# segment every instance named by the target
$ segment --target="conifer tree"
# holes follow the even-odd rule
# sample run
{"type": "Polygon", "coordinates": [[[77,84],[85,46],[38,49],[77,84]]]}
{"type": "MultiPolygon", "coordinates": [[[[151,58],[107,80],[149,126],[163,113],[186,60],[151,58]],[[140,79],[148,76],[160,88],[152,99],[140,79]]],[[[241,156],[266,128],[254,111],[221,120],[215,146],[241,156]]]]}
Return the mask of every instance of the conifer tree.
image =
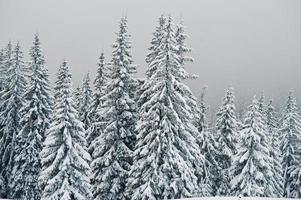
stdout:
{"type": "Polygon", "coordinates": [[[300,161],[301,129],[301,120],[299,112],[300,112],[295,98],[292,92],[290,92],[285,105],[280,123],[281,123],[279,132],[281,136],[281,143],[280,147],[282,155],[282,165],[284,181],[284,197],[293,198],[300,198],[300,185],[298,172],[300,171],[300,166],[299,159],[300,161]]]}
{"type": "Polygon", "coordinates": [[[200,95],[199,102],[199,114],[197,126],[199,133],[203,133],[202,132],[206,127],[206,113],[208,109],[205,103],[205,95],[208,87],[206,86],[205,85],[202,89],[202,91],[200,95]]]}
{"type": "Polygon", "coordinates": [[[219,171],[220,173],[221,169],[217,161],[218,150],[216,140],[216,138],[214,134],[214,131],[206,126],[202,131],[200,134],[199,141],[200,142],[201,152],[204,156],[205,157],[206,175],[207,176],[202,187],[203,188],[204,188],[202,196],[215,196],[217,195],[218,187],[220,180],[219,171]]]}
{"type": "Polygon", "coordinates": [[[131,88],[133,81],[132,75],[133,71],[133,67],[131,57],[131,45],[129,36],[127,32],[127,19],[122,17],[120,24],[119,31],[117,34],[117,39],[114,45],[112,60],[108,70],[109,81],[106,85],[105,95],[103,96],[104,102],[101,109],[102,111],[102,121],[98,122],[104,128],[99,130],[102,131],[94,141],[92,141],[92,145],[96,147],[93,152],[92,155],[93,160],[91,164],[92,171],[93,191],[94,200],[122,200],[126,199],[125,192],[125,187],[127,183],[128,173],[132,164],[132,152],[135,136],[135,103],[131,96],[131,88]]]}
{"type": "MultiPolygon", "coordinates": [[[[186,41],[188,37],[184,30],[184,27],[182,19],[181,21],[176,27],[175,35],[177,46],[177,52],[179,59],[179,63],[183,66],[190,62],[193,62],[193,58],[186,55],[192,51],[192,49],[186,45],[186,41]]],[[[182,70],[182,73],[188,78],[197,78],[197,76],[188,74],[185,70],[182,70]]]]}
{"type": "Polygon", "coordinates": [[[150,76],[145,82],[142,89],[144,91],[139,100],[144,102],[140,109],[137,130],[137,145],[134,154],[134,163],[130,175],[128,190],[131,195],[131,200],[152,199],[171,199],[176,198],[189,197],[199,193],[202,188],[198,188],[198,178],[195,174],[202,174],[201,171],[204,170],[204,157],[200,154],[200,150],[197,141],[198,132],[194,124],[193,114],[193,109],[188,106],[186,99],[193,96],[187,86],[180,81],[185,78],[182,73],[183,67],[179,62],[179,58],[177,54],[175,35],[172,25],[172,19],[169,17],[164,33],[164,37],[160,44],[158,54],[150,64],[148,71],[150,76]]]}
{"type": "Polygon", "coordinates": [[[4,72],[5,74],[4,69],[5,53],[4,49],[0,49],[0,93],[4,88],[5,81],[4,72]]]}
{"type": "Polygon", "coordinates": [[[237,130],[237,121],[235,112],[234,97],[234,93],[233,88],[229,88],[227,91],[222,103],[222,104],[217,113],[216,127],[217,133],[217,143],[218,153],[216,156],[216,158],[220,168],[219,173],[219,180],[217,183],[217,194],[222,196],[230,194],[230,182],[231,178],[229,175],[229,169],[231,165],[232,158],[236,152],[237,139],[236,139],[238,135],[237,130]]]}
{"type": "Polygon", "coordinates": [[[94,81],[95,92],[94,92],[89,114],[89,118],[91,119],[91,128],[88,130],[87,135],[88,133],[87,138],[89,153],[92,155],[95,147],[93,141],[100,135],[102,128],[99,123],[99,122],[103,121],[101,111],[101,107],[103,103],[104,100],[102,99],[105,93],[105,86],[107,82],[106,71],[107,65],[105,61],[104,53],[102,52],[99,58],[99,61],[95,80],[94,81]]]}
{"type": "Polygon", "coordinates": [[[76,108],[78,111],[79,112],[80,105],[81,101],[81,96],[82,90],[81,92],[81,87],[76,87],[74,91],[73,92],[74,100],[76,108]]]}
{"type": "Polygon", "coordinates": [[[35,34],[33,45],[30,50],[30,61],[29,65],[30,75],[30,82],[23,98],[25,102],[20,112],[22,113],[21,128],[17,136],[18,145],[14,159],[15,164],[13,170],[11,188],[13,187],[11,196],[15,199],[19,199],[36,200],[40,199],[41,195],[40,189],[38,185],[38,177],[41,169],[41,165],[39,155],[42,149],[42,143],[45,136],[45,133],[49,126],[52,107],[52,98],[50,92],[50,88],[48,75],[48,71],[45,65],[44,55],[40,45],[38,34],[35,34]]]}
{"type": "Polygon", "coordinates": [[[14,161],[13,159],[16,152],[16,148],[18,144],[16,138],[21,128],[20,123],[21,118],[20,111],[21,108],[24,103],[23,96],[25,89],[26,85],[26,81],[27,71],[25,65],[23,61],[23,52],[21,51],[19,43],[15,46],[13,51],[10,43],[7,47],[6,50],[5,66],[8,72],[5,75],[6,84],[4,89],[1,93],[0,118],[1,129],[0,132],[1,137],[0,144],[0,156],[1,160],[0,173],[5,181],[3,181],[4,185],[3,187],[4,194],[2,194],[2,198],[9,197],[13,188],[10,188],[12,179],[12,170],[14,166],[14,161]]]}
{"type": "Polygon", "coordinates": [[[253,196],[264,197],[271,196],[273,192],[274,188],[272,177],[273,176],[272,167],[273,162],[270,156],[270,149],[269,144],[266,137],[266,127],[262,119],[262,117],[259,111],[258,101],[254,97],[253,103],[250,105],[244,121],[244,126],[240,133],[241,137],[240,144],[238,149],[238,153],[234,156],[231,168],[231,175],[233,178],[231,181],[233,195],[253,196]]]}
{"type": "Polygon", "coordinates": [[[90,114],[90,118],[93,120],[95,116],[94,116],[97,109],[100,107],[101,103],[100,99],[101,99],[105,92],[105,86],[106,78],[105,76],[106,66],[104,52],[102,52],[99,58],[99,61],[97,65],[98,66],[97,68],[96,77],[94,81],[94,85],[95,91],[93,94],[93,96],[90,114]]]}
{"type": "Polygon", "coordinates": [[[81,121],[83,122],[85,130],[89,130],[87,129],[90,128],[91,123],[91,119],[89,113],[90,107],[91,109],[92,97],[92,90],[90,84],[90,78],[88,73],[84,78],[81,90],[80,100],[79,111],[79,116],[81,121]]]}
{"type": "Polygon", "coordinates": [[[273,195],[275,197],[282,197],[283,193],[283,184],[284,180],[282,176],[281,156],[280,145],[278,130],[278,119],[276,118],[276,114],[274,106],[272,104],[272,99],[267,106],[266,111],[266,121],[267,125],[268,135],[271,139],[271,146],[272,148],[270,154],[273,160],[273,180],[275,187],[275,189],[273,195]]]}
{"type": "MultiPolygon", "coordinates": [[[[10,41],[5,48],[1,50],[1,60],[0,77],[1,81],[0,100],[0,113],[5,109],[4,102],[5,98],[1,96],[4,95],[4,90],[7,89],[8,78],[7,75],[8,67],[12,65],[12,45],[10,41]]],[[[4,197],[6,196],[7,186],[7,180],[6,182],[4,178],[0,167],[0,197],[4,197]]],[[[4,126],[0,123],[0,137],[2,141],[2,135],[3,135],[2,131],[1,131],[4,126]]],[[[1,162],[0,163],[3,162],[1,158],[1,162]]],[[[2,167],[1,163],[0,166],[1,167],[2,167]]],[[[0,143],[1,145],[1,140],[0,143]]],[[[1,150],[1,146],[0,148],[1,150]]]]}
{"type": "Polygon", "coordinates": [[[207,86],[204,86],[200,95],[198,108],[199,106],[199,117],[198,115],[196,126],[198,130],[198,134],[197,141],[202,155],[204,155],[205,160],[206,176],[200,176],[205,179],[200,187],[201,188],[202,188],[200,195],[205,196],[215,196],[216,187],[216,180],[218,172],[218,164],[216,160],[217,150],[217,148],[214,135],[212,130],[208,127],[208,125],[206,121],[206,116],[208,108],[206,105],[205,100],[205,95],[208,88],[207,86]]]}
{"type": "Polygon", "coordinates": [[[55,89],[55,97],[56,95],[53,118],[51,122],[49,130],[46,135],[41,154],[42,171],[39,180],[43,190],[42,193],[42,200],[54,199],[67,200],[88,200],[92,199],[92,194],[90,190],[90,182],[89,178],[90,174],[90,166],[89,168],[90,156],[86,149],[85,131],[82,122],[79,120],[78,115],[73,98],[71,82],[71,75],[66,60],[61,65],[57,74],[57,77],[55,89]]]}
{"type": "Polygon", "coordinates": [[[12,64],[12,54],[13,48],[11,42],[9,42],[5,48],[1,50],[1,54],[0,52],[1,57],[0,60],[1,58],[0,75],[1,89],[0,91],[3,91],[5,88],[7,83],[7,73],[8,69],[12,64]]]}
{"type": "Polygon", "coordinates": [[[155,59],[158,55],[160,51],[160,48],[159,48],[164,37],[164,31],[166,27],[166,17],[162,14],[159,19],[158,22],[158,28],[157,26],[155,32],[152,33],[153,37],[150,43],[151,43],[151,46],[147,49],[149,50],[149,54],[146,57],[146,62],[149,68],[148,69],[146,72],[146,75],[148,78],[152,76],[152,72],[153,74],[156,70],[156,65],[151,65],[151,63],[153,63],[155,59]]]}

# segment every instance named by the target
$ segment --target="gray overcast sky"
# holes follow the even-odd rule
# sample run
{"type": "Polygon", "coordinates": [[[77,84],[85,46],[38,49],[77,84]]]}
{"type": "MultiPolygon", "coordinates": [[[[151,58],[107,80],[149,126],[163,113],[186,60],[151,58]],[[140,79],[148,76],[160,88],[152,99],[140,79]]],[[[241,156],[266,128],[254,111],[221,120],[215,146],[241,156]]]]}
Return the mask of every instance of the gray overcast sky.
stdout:
{"type": "Polygon", "coordinates": [[[226,88],[231,84],[235,87],[238,100],[250,102],[248,98],[263,91],[268,98],[273,97],[277,99],[279,95],[285,96],[292,87],[300,98],[301,90],[301,0],[295,0],[151,0],[147,1],[141,0],[25,0],[0,0],[0,47],[4,47],[9,40],[20,41],[26,56],[35,32],[39,32],[52,78],[63,58],[67,59],[71,66],[75,85],[79,84],[86,72],[95,73],[97,59],[103,47],[106,55],[110,59],[111,46],[115,39],[114,33],[118,27],[118,22],[122,15],[127,15],[129,20],[129,30],[132,35],[134,60],[139,66],[139,75],[143,75],[145,68],[144,60],[154,28],[161,13],[172,14],[176,21],[182,16],[190,38],[187,42],[193,49],[192,55],[195,59],[194,63],[188,66],[188,71],[198,74],[199,78],[188,83],[197,96],[202,85],[209,85],[208,100],[213,107],[220,102],[226,88]]]}

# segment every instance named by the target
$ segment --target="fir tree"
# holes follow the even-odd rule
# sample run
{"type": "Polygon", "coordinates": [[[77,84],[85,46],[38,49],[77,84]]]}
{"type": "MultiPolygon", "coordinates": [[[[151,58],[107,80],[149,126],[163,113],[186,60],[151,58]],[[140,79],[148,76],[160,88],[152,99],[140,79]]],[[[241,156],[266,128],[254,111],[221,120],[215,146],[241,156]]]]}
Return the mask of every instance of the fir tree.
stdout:
{"type": "Polygon", "coordinates": [[[4,89],[1,93],[0,118],[1,129],[0,154],[1,161],[0,172],[4,180],[4,186],[2,187],[5,194],[2,194],[2,197],[9,197],[14,188],[10,188],[12,179],[12,170],[14,166],[14,157],[18,143],[16,138],[21,128],[20,123],[21,118],[20,111],[21,108],[24,103],[23,96],[25,90],[26,84],[26,77],[27,71],[23,61],[23,54],[18,43],[12,52],[11,48],[12,48],[10,43],[6,50],[6,59],[5,63],[7,71],[5,75],[6,83],[7,83],[4,89]]]}
{"type": "Polygon", "coordinates": [[[158,55],[160,51],[160,48],[159,48],[164,37],[164,31],[166,27],[166,17],[163,15],[161,15],[158,21],[158,28],[157,26],[155,32],[153,32],[153,37],[151,41],[151,46],[147,49],[150,51],[148,55],[146,57],[146,62],[149,67],[146,73],[146,75],[148,78],[152,76],[152,75],[156,70],[156,65],[151,65],[151,63],[153,63],[155,59],[158,55]]]}
{"type": "Polygon", "coordinates": [[[264,197],[271,196],[273,192],[274,188],[272,177],[273,176],[272,167],[273,162],[270,156],[270,149],[269,144],[266,137],[266,127],[262,119],[262,117],[259,111],[258,101],[254,97],[253,103],[250,105],[244,121],[244,126],[240,133],[241,137],[240,144],[238,149],[238,153],[234,156],[233,161],[231,168],[231,175],[233,178],[231,181],[233,195],[254,196],[264,197]]]}
{"type": "MultiPolygon", "coordinates": [[[[188,37],[186,33],[185,35],[184,27],[182,19],[181,21],[176,27],[175,35],[177,46],[177,52],[179,60],[179,63],[183,66],[190,62],[193,62],[193,58],[186,55],[192,51],[192,49],[185,44],[187,43],[185,43],[188,37]]],[[[188,74],[185,70],[182,70],[182,73],[184,73],[187,79],[188,78],[197,78],[197,76],[188,74]]]]}
{"type": "Polygon", "coordinates": [[[301,130],[301,120],[299,112],[300,112],[296,102],[296,100],[292,92],[290,92],[285,106],[283,112],[281,122],[280,130],[281,139],[281,143],[280,147],[282,155],[282,165],[284,181],[284,196],[290,198],[300,198],[300,185],[298,172],[301,170],[299,160],[300,160],[301,130]]]}
{"type": "Polygon", "coordinates": [[[215,196],[216,192],[216,184],[217,180],[216,180],[219,168],[216,159],[217,152],[217,148],[214,135],[213,132],[208,126],[206,122],[206,115],[208,108],[206,105],[205,100],[205,95],[208,88],[207,86],[204,86],[200,95],[199,102],[199,115],[197,119],[198,119],[196,126],[199,134],[197,138],[200,149],[205,158],[206,176],[202,186],[199,187],[204,189],[201,193],[202,196],[211,196],[211,195],[215,196]]]}
{"type": "Polygon", "coordinates": [[[216,139],[213,130],[207,127],[204,127],[204,128],[200,134],[200,137],[198,138],[200,142],[201,152],[204,156],[205,157],[206,169],[207,175],[205,183],[202,188],[204,187],[204,190],[202,196],[216,196],[219,188],[218,187],[220,181],[220,177],[219,174],[221,170],[221,169],[217,161],[217,157],[218,153],[216,139]]]}
{"type": "Polygon", "coordinates": [[[42,171],[39,180],[43,190],[42,195],[42,199],[79,200],[85,199],[86,200],[92,199],[92,194],[90,190],[90,182],[89,178],[90,174],[90,166],[89,168],[90,156],[86,149],[85,131],[82,122],[78,119],[78,115],[73,98],[71,84],[71,74],[65,60],[60,67],[57,76],[55,91],[55,95],[57,98],[55,100],[54,113],[49,130],[46,135],[41,154],[42,171]]]}
{"type": "Polygon", "coordinates": [[[127,183],[128,173],[130,169],[132,162],[131,158],[135,135],[135,103],[131,97],[131,88],[133,81],[132,76],[131,78],[133,68],[130,54],[131,46],[128,33],[127,32],[127,22],[126,18],[122,18],[119,31],[117,34],[117,39],[114,45],[113,56],[108,72],[109,79],[106,85],[105,95],[103,96],[104,102],[101,109],[102,111],[102,121],[99,122],[103,128],[96,139],[91,144],[96,147],[93,152],[92,156],[93,160],[91,164],[92,171],[93,191],[94,200],[122,200],[126,199],[125,192],[125,187],[127,183]]]}
{"type": "Polygon", "coordinates": [[[95,116],[94,116],[96,111],[100,106],[102,102],[100,100],[104,94],[105,88],[106,77],[105,76],[106,66],[104,53],[102,52],[99,58],[98,69],[97,67],[96,77],[94,81],[94,85],[95,91],[93,94],[93,98],[91,107],[90,116],[91,119],[94,120],[95,116]]]}
{"type": "Polygon", "coordinates": [[[205,98],[205,95],[208,87],[206,86],[205,85],[202,89],[202,91],[200,95],[199,102],[199,115],[197,125],[199,133],[203,133],[202,132],[206,127],[206,113],[208,109],[206,106],[204,98],[205,98]]]}
{"type": "Polygon", "coordinates": [[[142,89],[144,91],[138,101],[146,102],[141,105],[137,130],[138,134],[137,139],[137,145],[134,154],[134,163],[130,175],[128,190],[131,194],[131,200],[162,199],[171,199],[176,198],[189,197],[199,193],[201,189],[198,186],[198,178],[195,174],[204,174],[200,171],[204,170],[204,157],[200,154],[200,150],[197,142],[197,138],[198,133],[194,123],[192,108],[188,106],[186,99],[191,97],[192,95],[187,86],[180,82],[184,78],[182,73],[183,67],[179,62],[179,58],[177,54],[177,45],[172,24],[171,18],[169,18],[164,32],[164,37],[160,43],[158,55],[150,64],[148,71],[150,76],[145,82],[142,89]]]}
{"type": "MultiPolygon", "coordinates": [[[[0,82],[1,86],[0,91],[0,114],[5,108],[4,104],[5,98],[1,96],[5,94],[5,89],[7,89],[8,79],[7,75],[8,67],[10,67],[12,64],[12,45],[10,41],[6,47],[7,48],[1,49],[0,56],[0,82]]],[[[2,165],[1,164],[2,160],[1,158],[0,167],[0,197],[4,197],[6,196],[7,188],[7,181],[5,181],[5,180],[2,173],[3,173],[1,169],[2,165]]],[[[2,135],[3,135],[2,131],[1,131],[4,126],[0,122],[0,137],[2,141],[2,135]]],[[[0,143],[1,145],[1,140],[0,143]]],[[[1,150],[1,146],[0,148],[1,150]]]]}
{"type": "Polygon", "coordinates": [[[91,119],[89,113],[90,107],[91,109],[92,97],[92,90],[90,84],[90,79],[89,74],[87,74],[84,79],[83,84],[81,90],[79,110],[79,117],[82,122],[83,122],[85,130],[88,130],[91,124],[91,119]]]}
{"type": "Polygon", "coordinates": [[[78,111],[79,112],[80,105],[81,101],[81,94],[82,92],[80,87],[76,87],[74,91],[73,90],[73,95],[76,108],[78,111]]]}
{"type": "Polygon", "coordinates": [[[272,104],[272,99],[267,106],[266,111],[266,121],[267,125],[268,135],[271,139],[271,144],[272,148],[270,154],[273,160],[273,180],[275,187],[275,189],[273,195],[275,197],[282,197],[283,193],[283,184],[284,180],[282,176],[281,156],[280,145],[279,137],[278,132],[278,119],[276,118],[276,114],[275,109],[272,104]]]}
{"type": "Polygon", "coordinates": [[[89,114],[89,118],[91,119],[91,127],[88,131],[87,140],[89,147],[89,152],[92,156],[95,146],[93,145],[96,143],[92,143],[99,135],[100,134],[102,129],[99,123],[100,122],[102,121],[101,107],[102,105],[104,100],[102,99],[105,94],[105,86],[107,82],[107,76],[106,78],[107,69],[106,71],[107,65],[105,61],[104,53],[102,52],[99,58],[99,60],[96,77],[94,81],[95,92],[94,92],[89,114]]]}
{"type": "Polygon", "coordinates": [[[4,69],[5,53],[4,49],[0,49],[0,93],[4,88],[5,83],[5,79],[4,75],[5,73],[4,69]]]}
{"type": "Polygon", "coordinates": [[[38,184],[38,177],[41,169],[41,165],[39,155],[42,149],[42,143],[45,133],[49,126],[52,107],[52,98],[50,93],[50,89],[47,70],[43,53],[40,45],[40,41],[37,33],[34,38],[33,46],[30,50],[30,61],[29,65],[30,73],[30,82],[27,90],[23,98],[26,101],[21,110],[22,115],[21,124],[21,129],[17,136],[18,145],[14,159],[15,162],[12,175],[13,177],[11,187],[13,188],[11,197],[18,199],[36,200],[40,199],[41,193],[38,184]]]}
{"type": "Polygon", "coordinates": [[[222,195],[222,196],[230,194],[230,182],[231,178],[229,175],[229,169],[231,165],[231,160],[236,152],[237,136],[238,136],[237,129],[237,121],[235,113],[234,97],[234,93],[233,88],[229,88],[226,93],[225,97],[224,97],[222,105],[217,113],[216,127],[217,133],[217,139],[218,153],[216,157],[220,168],[219,175],[219,181],[217,184],[217,195],[222,195]]]}

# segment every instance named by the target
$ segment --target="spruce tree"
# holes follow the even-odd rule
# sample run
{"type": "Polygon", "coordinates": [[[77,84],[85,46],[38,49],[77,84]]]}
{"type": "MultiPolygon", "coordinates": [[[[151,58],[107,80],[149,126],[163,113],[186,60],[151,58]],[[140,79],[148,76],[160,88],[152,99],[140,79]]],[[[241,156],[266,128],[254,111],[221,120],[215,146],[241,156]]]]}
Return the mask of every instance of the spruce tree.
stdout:
{"type": "Polygon", "coordinates": [[[16,151],[15,157],[14,157],[13,180],[10,187],[13,188],[11,195],[14,199],[26,199],[31,200],[40,199],[41,192],[38,183],[38,177],[41,169],[41,165],[39,155],[42,149],[42,144],[45,133],[49,126],[52,107],[52,98],[50,92],[50,88],[47,67],[46,69],[44,56],[40,44],[39,35],[35,34],[33,45],[30,50],[30,61],[29,65],[30,75],[30,82],[23,98],[25,102],[21,110],[22,117],[21,122],[21,129],[17,136],[18,145],[16,151]]]}
{"type": "Polygon", "coordinates": [[[49,130],[46,135],[41,154],[42,171],[39,180],[43,190],[42,193],[42,200],[50,199],[73,200],[92,199],[92,194],[90,190],[90,182],[89,178],[90,174],[90,166],[89,168],[90,156],[86,149],[85,131],[82,123],[79,119],[73,98],[71,82],[71,75],[66,60],[61,65],[57,74],[55,93],[56,98],[55,101],[53,118],[51,122],[49,130]]]}
{"type": "Polygon", "coordinates": [[[199,104],[198,102],[199,106],[198,105],[199,109],[199,115],[198,119],[197,126],[199,133],[203,133],[202,132],[206,127],[206,113],[208,109],[205,103],[205,95],[208,88],[209,87],[205,86],[202,89],[202,91],[199,98],[199,104]]]}
{"type": "Polygon", "coordinates": [[[99,61],[97,65],[98,66],[97,68],[96,77],[94,81],[94,85],[95,91],[93,94],[92,104],[91,105],[90,117],[94,122],[95,115],[94,117],[96,111],[100,106],[102,102],[101,101],[102,96],[104,95],[106,78],[105,74],[106,68],[105,57],[103,52],[102,52],[99,58],[99,61]]]}
{"type": "Polygon", "coordinates": [[[79,117],[81,121],[82,121],[84,125],[84,129],[87,130],[90,128],[91,123],[91,119],[89,113],[90,107],[91,109],[92,97],[92,90],[90,84],[90,78],[88,73],[84,78],[81,90],[80,100],[79,105],[79,117]]]}
{"type": "Polygon", "coordinates": [[[291,91],[285,105],[280,123],[281,123],[279,132],[281,136],[281,143],[280,147],[282,156],[282,165],[284,181],[284,197],[291,198],[300,198],[300,185],[298,172],[301,170],[299,161],[301,153],[300,151],[301,139],[301,124],[300,111],[297,104],[296,99],[291,91]]]}
{"type": "Polygon", "coordinates": [[[216,160],[217,151],[217,147],[212,129],[209,128],[206,120],[206,116],[208,108],[205,102],[205,95],[208,87],[204,86],[200,95],[199,101],[198,105],[199,109],[196,126],[198,130],[198,134],[197,141],[202,155],[204,155],[205,161],[205,165],[206,171],[205,176],[201,176],[202,180],[204,177],[204,179],[199,187],[201,189],[200,196],[215,196],[216,192],[216,182],[218,171],[218,164],[216,160]]]}
{"type": "MultiPolygon", "coordinates": [[[[5,106],[3,104],[5,100],[5,98],[1,96],[5,94],[5,89],[7,89],[8,79],[7,75],[8,67],[10,67],[12,64],[12,45],[10,41],[5,48],[1,50],[1,59],[0,77],[1,81],[0,100],[0,114],[5,108],[5,106]]],[[[6,196],[7,186],[7,181],[5,181],[5,180],[2,173],[3,173],[1,169],[0,170],[0,197],[4,197],[6,196]]],[[[2,141],[2,135],[3,135],[2,131],[1,131],[4,126],[0,123],[0,137],[2,141]]],[[[0,163],[3,162],[1,157],[1,161],[0,163]]],[[[1,167],[2,167],[1,163],[0,166],[1,167]]],[[[0,143],[1,145],[1,140],[0,143]]],[[[0,148],[1,150],[1,146],[0,148]]]]}
{"type": "MultiPolygon", "coordinates": [[[[181,21],[176,27],[175,35],[177,46],[177,52],[179,59],[179,63],[183,66],[190,62],[193,62],[193,58],[191,57],[190,57],[186,55],[192,51],[192,49],[191,48],[187,46],[186,41],[188,37],[188,36],[185,32],[184,27],[182,19],[181,21]]],[[[182,72],[186,78],[197,78],[197,76],[188,74],[185,70],[182,70],[182,72]]]]}
{"type": "Polygon", "coordinates": [[[132,200],[151,199],[169,199],[186,197],[190,197],[200,192],[201,188],[198,188],[198,178],[195,174],[202,174],[201,171],[204,170],[204,157],[200,154],[200,150],[197,141],[198,131],[194,124],[192,108],[187,105],[186,98],[193,96],[186,85],[180,81],[184,79],[182,71],[183,67],[179,62],[179,58],[177,54],[175,35],[172,25],[172,19],[169,17],[164,33],[164,37],[160,43],[158,55],[150,64],[148,71],[150,76],[145,82],[142,88],[143,92],[138,102],[140,101],[144,102],[139,111],[139,118],[137,128],[137,145],[134,154],[134,161],[130,176],[128,188],[132,200]]]}
{"type": "Polygon", "coordinates": [[[6,85],[4,89],[1,93],[0,121],[1,127],[0,156],[1,160],[0,173],[4,179],[3,183],[4,183],[3,189],[4,193],[2,196],[4,198],[9,196],[13,190],[10,186],[13,179],[12,175],[12,171],[14,166],[14,155],[16,154],[17,144],[17,135],[21,129],[20,123],[21,117],[20,112],[21,108],[24,103],[23,97],[26,86],[27,70],[25,65],[23,61],[23,52],[21,51],[19,43],[15,47],[13,51],[12,50],[11,44],[8,45],[6,51],[6,59],[5,63],[7,71],[5,75],[6,85]]]}
{"type": "Polygon", "coordinates": [[[155,71],[157,66],[155,65],[151,65],[151,63],[153,63],[155,59],[158,55],[160,51],[160,46],[162,41],[164,37],[164,31],[166,27],[166,17],[162,14],[159,19],[158,22],[159,23],[155,30],[156,31],[152,33],[153,37],[150,43],[151,43],[151,46],[148,48],[149,52],[147,56],[146,57],[146,62],[149,68],[148,69],[146,72],[146,75],[149,79],[155,71]]]}
{"type": "Polygon", "coordinates": [[[238,153],[234,156],[231,168],[231,176],[234,178],[231,180],[232,190],[232,194],[236,195],[266,197],[271,196],[273,192],[274,188],[273,182],[272,178],[273,174],[272,168],[273,162],[270,156],[270,149],[269,144],[266,137],[266,127],[262,119],[262,117],[259,111],[258,101],[254,97],[253,103],[249,107],[249,109],[245,116],[244,125],[243,129],[240,131],[241,139],[239,143],[238,153]]]}
{"type": "Polygon", "coordinates": [[[13,48],[11,43],[10,41],[4,49],[1,49],[0,56],[1,56],[0,59],[0,76],[1,88],[0,92],[1,92],[5,89],[7,84],[8,84],[7,75],[8,69],[12,64],[12,54],[13,48]]]}
{"type": "Polygon", "coordinates": [[[237,121],[235,112],[234,97],[234,93],[233,88],[229,88],[227,91],[222,103],[222,104],[217,113],[217,118],[216,122],[218,154],[217,154],[216,158],[220,168],[219,173],[219,180],[217,183],[217,195],[225,196],[230,194],[230,182],[231,178],[229,175],[229,169],[231,165],[232,159],[236,152],[237,138],[238,135],[237,130],[237,121]]]}
{"type": "MultiPolygon", "coordinates": [[[[82,90],[81,92],[81,87],[76,87],[74,91],[73,90],[73,95],[76,108],[79,113],[79,111],[81,100],[81,96],[82,90]]],[[[56,97],[55,98],[56,100],[56,97]]]]}
{"type": "Polygon", "coordinates": [[[101,107],[103,103],[103,97],[105,93],[105,86],[107,82],[107,76],[106,78],[107,69],[106,71],[107,65],[105,61],[104,53],[102,52],[99,58],[99,60],[95,81],[94,79],[94,83],[95,91],[94,92],[89,114],[89,118],[91,119],[91,127],[88,131],[87,140],[89,147],[89,152],[92,156],[95,146],[93,145],[96,143],[92,143],[99,135],[101,133],[102,127],[99,122],[100,122],[104,119],[102,119],[101,107]]]}
{"type": "Polygon", "coordinates": [[[105,95],[101,98],[105,101],[101,107],[102,115],[102,120],[98,122],[103,127],[97,137],[92,143],[95,148],[92,154],[93,159],[91,165],[92,170],[93,192],[94,199],[99,200],[122,200],[126,199],[125,192],[125,188],[127,183],[128,173],[132,164],[132,149],[134,144],[135,134],[135,109],[136,109],[134,100],[131,97],[131,88],[133,81],[132,75],[133,69],[131,57],[131,46],[128,33],[127,32],[127,19],[122,17],[120,24],[119,31],[117,34],[117,39],[113,46],[114,47],[112,59],[111,63],[108,69],[108,73],[109,79],[106,85],[105,95]]]}
{"type": "Polygon", "coordinates": [[[4,49],[0,49],[0,92],[4,89],[5,81],[5,75],[4,77],[5,72],[4,65],[5,57],[5,53],[4,49]]]}
{"type": "Polygon", "coordinates": [[[273,169],[272,167],[273,173],[273,180],[275,187],[274,193],[271,195],[274,197],[282,197],[283,193],[283,186],[284,180],[282,174],[281,158],[280,143],[278,131],[278,119],[276,118],[276,114],[274,106],[272,104],[272,99],[267,106],[266,111],[266,121],[267,125],[268,135],[271,139],[271,146],[272,148],[270,154],[273,160],[273,169]]]}
{"type": "Polygon", "coordinates": [[[216,137],[214,134],[214,131],[206,126],[200,133],[199,140],[200,145],[201,149],[201,153],[205,156],[206,176],[207,176],[204,182],[203,186],[200,186],[201,189],[203,189],[203,194],[200,195],[204,196],[216,196],[217,194],[219,184],[220,180],[221,182],[219,174],[221,170],[221,169],[217,161],[218,150],[217,146],[216,137]]]}

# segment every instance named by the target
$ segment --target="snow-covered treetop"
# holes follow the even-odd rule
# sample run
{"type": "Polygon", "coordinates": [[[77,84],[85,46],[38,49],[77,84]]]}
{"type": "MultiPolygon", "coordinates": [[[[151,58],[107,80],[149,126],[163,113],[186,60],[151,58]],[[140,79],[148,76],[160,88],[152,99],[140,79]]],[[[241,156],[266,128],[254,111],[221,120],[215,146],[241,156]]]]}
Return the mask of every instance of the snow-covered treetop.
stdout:
{"type": "Polygon", "coordinates": [[[151,46],[147,49],[150,51],[147,56],[146,58],[146,62],[149,66],[149,68],[146,72],[146,76],[149,77],[151,77],[153,72],[157,69],[156,68],[153,64],[153,66],[150,66],[150,63],[152,63],[158,54],[160,50],[159,47],[164,36],[164,31],[166,27],[166,17],[162,14],[159,19],[158,21],[159,25],[156,28],[155,32],[153,32],[153,37],[151,41],[151,46]]]}
{"type": "Polygon", "coordinates": [[[96,90],[96,93],[101,93],[103,89],[105,77],[105,59],[104,52],[102,51],[100,56],[99,58],[99,62],[97,63],[98,69],[97,67],[96,77],[94,81],[94,85],[96,90]]]}
{"type": "Polygon", "coordinates": [[[128,34],[127,19],[126,17],[123,17],[120,22],[119,27],[119,31],[120,32],[116,33],[117,38],[116,41],[113,45],[114,50],[113,53],[112,64],[115,65],[127,67],[128,69],[129,74],[133,74],[136,73],[136,67],[134,64],[133,66],[132,53],[131,51],[132,47],[130,39],[132,35],[128,34]]]}

